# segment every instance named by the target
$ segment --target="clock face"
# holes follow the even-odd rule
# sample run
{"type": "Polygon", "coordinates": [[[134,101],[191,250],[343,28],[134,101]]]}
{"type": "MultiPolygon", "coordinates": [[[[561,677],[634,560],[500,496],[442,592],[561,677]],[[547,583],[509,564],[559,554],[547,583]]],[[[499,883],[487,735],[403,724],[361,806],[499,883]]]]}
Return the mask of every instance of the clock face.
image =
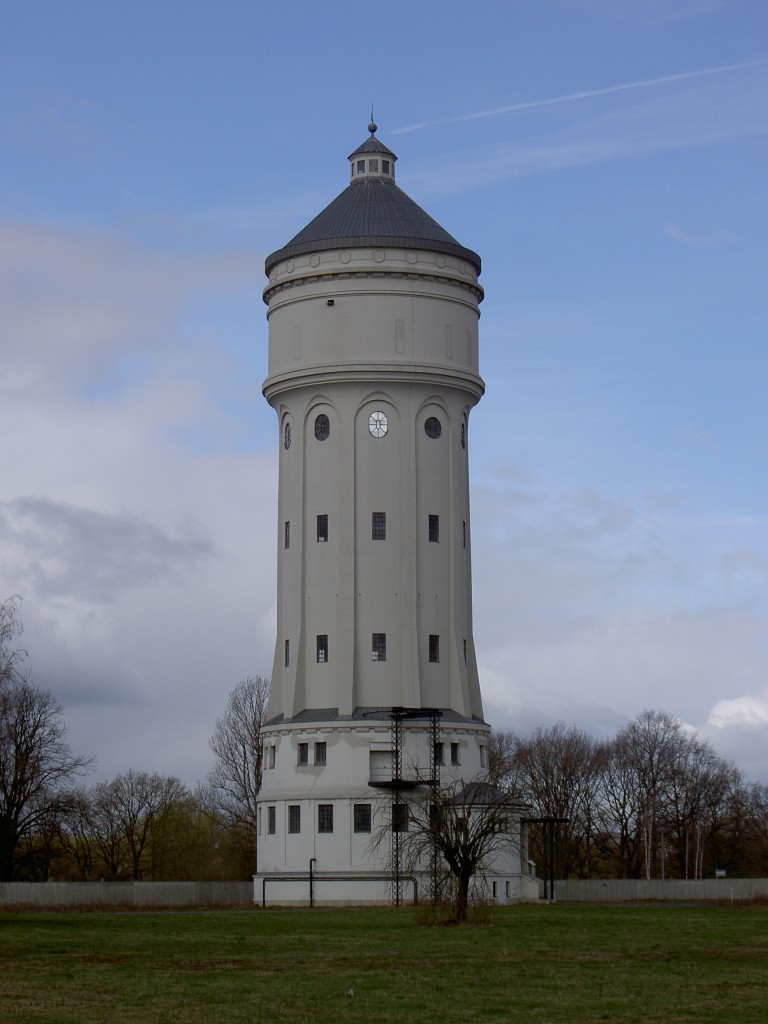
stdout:
{"type": "Polygon", "coordinates": [[[388,427],[388,423],[386,415],[381,411],[377,410],[372,413],[369,418],[369,430],[372,436],[376,438],[382,437],[387,433],[388,427]]]}

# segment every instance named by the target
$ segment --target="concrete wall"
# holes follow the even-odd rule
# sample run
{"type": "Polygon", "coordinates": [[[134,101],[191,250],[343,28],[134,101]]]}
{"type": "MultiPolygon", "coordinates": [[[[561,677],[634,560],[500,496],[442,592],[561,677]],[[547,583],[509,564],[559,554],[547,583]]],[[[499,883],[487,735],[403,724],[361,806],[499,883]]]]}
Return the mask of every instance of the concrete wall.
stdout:
{"type": "Polygon", "coordinates": [[[724,901],[768,898],[768,879],[723,879],[683,880],[672,879],[664,880],[565,880],[555,881],[555,899],[560,902],[576,902],[664,900],[703,900],[724,901]]]}
{"type": "Polygon", "coordinates": [[[240,907],[253,906],[253,881],[238,882],[142,882],[0,883],[0,907],[33,906],[37,908],[120,907],[148,908],[171,907],[240,907]]]}

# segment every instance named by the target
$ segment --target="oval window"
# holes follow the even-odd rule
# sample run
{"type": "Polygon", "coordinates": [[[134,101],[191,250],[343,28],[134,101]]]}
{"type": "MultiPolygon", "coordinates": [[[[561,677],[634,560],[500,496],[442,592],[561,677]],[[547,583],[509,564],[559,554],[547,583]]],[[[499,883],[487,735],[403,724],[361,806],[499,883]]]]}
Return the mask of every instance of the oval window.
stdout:
{"type": "Polygon", "coordinates": [[[284,429],[284,447],[287,451],[290,447],[291,443],[291,427],[290,423],[286,423],[284,429]]]}
{"type": "Polygon", "coordinates": [[[323,441],[329,437],[330,431],[330,424],[328,416],[324,414],[321,414],[316,417],[314,428],[314,432],[316,439],[323,441]]]}
{"type": "Polygon", "coordinates": [[[433,439],[439,438],[441,435],[441,422],[435,417],[430,417],[426,419],[424,426],[425,432],[427,436],[433,439]]]}

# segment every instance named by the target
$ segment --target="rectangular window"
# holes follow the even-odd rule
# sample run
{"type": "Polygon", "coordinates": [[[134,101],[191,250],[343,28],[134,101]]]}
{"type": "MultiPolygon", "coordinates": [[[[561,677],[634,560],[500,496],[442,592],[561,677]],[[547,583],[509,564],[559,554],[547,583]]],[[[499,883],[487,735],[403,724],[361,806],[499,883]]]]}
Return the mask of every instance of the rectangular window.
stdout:
{"type": "Polygon", "coordinates": [[[372,661],[386,661],[386,634],[382,633],[372,633],[372,661]]]}
{"type": "Polygon", "coordinates": [[[375,159],[369,159],[369,172],[374,172],[378,173],[378,169],[379,160],[374,158],[375,159]]]}
{"type": "Polygon", "coordinates": [[[284,527],[284,548],[287,549],[290,547],[290,522],[285,520],[284,527]]]}
{"type": "Polygon", "coordinates": [[[285,646],[284,655],[284,663],[285,667],[289,667],[290,661],[290,642],[286,638],[284,648],[285,646]]]}
{"type": "Polygon", "coordinates": [[[464,663],[466,666],[467,662],[467,641],[465,637],[463,640],[463,655],[464,663]]]}
{"type": "Polygon", "coordinates": [[[435,764],[442,767],[445,763],[444,758],[444,746],[442,742],[436,742],[434,748],[435,760],[435,764]]]}
{"type": "Polygon", "coordinates": [[[319,514],[317,517],[317,542],[328,542],[328,514],[319,514]]]}
{"type": "Polygon", "coordinates": [[[440,635],[429,634],[429,662],[439,662],[440,658],[439,645],[440,635]]]}
{"type": "Polygon", "coordinates": [[[317,766],[326,766],[326,754],[327,748],[325,742],[316,742],[314,745],[314,764],[317,766]]]}
{"type": "Polygon", "coordinates": [[[392,829],[396,832],[407,832],[409,829],[409,808],[407,804],[403,803],[397,803],[392,806],[392,829]]]}
{"type": "Polygon", "coordinates": [[[260,835],[262,834],[262,808],[260,804],[257,809],[257,834],[260,835]]]}
{"type": "Polygon", "coordinates": [[[354,833],[370,833],[372,820],[371,809],[371,804],[355,804],[353,810],[354,833]]]}
{"type": "Polygon", "coordinates": [[[439,542],[439,515],[435,515],[429,514],[429,542],[439,542]]]}
{"type": "Polygon", "coordinates": [[[372,515],[372,540],[386,540],[386,512],[374,512],[372,515]]]}
{"type": "Polygon", "coordinates": [[[300,833],[300,815],[301,809],[300,805],[289,805],[288,810],[288,832],[291,834],[296,834],[300,833]]]}
{"type": "Polygon", "coordinates": [[[317,663],[324,663],[328,661],[328,635],[317,635],[317,643],[316,647],[317,653],[317,663]]]}
{"type": "Polygon", "coordinates": [[[497,897],[497,882],[493,880],[492,885],[492,895],[494,899],[497,897]]]}
{"type": "Polygon", "coordinates": [[[481,767],[486,768],[487,766],[487,749],[485,745],[480,745],[479,749],[480,753],[480,757],[481,767]]]}
{"type": "Polygon", "coordinates": [[[333,833],[333,804],[318,804],[318,833],[333,833]]]}
{"type": "Polygon", "coordinates": [[[272,745],[268,749],[268,765],[269,769],[275,769],[276,751],[276,747],[272,745]]]}
{"type": "Polygon", "coordinates": [[[466,549],[466,521],[462,521],[462,547],[466,549]]]}
{"type": "Polygon", "coordinates": [[[305,742],[304,743],[300,742],[297,749],[297,766],[304,766],[308,765],[308,748],[309,744],[305,742]]]}
{"type": "Polygon", "coordinates": [[[505,885],[505,895],[507,899],[510,897],[510,882],[506,880],[505,885]]]}
{"type": "Polygon", "coordinates": [[[272,835],[276,834],[276,807],[273,805],[267,807],[268,815],[268,834],[272,835]]]}
{"type": "Polygon", "coordinates": [[[390,174],[390,160],[382,160],[382,169],[383,173],[390,174]]]}
{"type": "Polygon", "coordinates": [[[364,173],[365,169],[365,161],[366,160],[362,159],[357,161],[357,173],[360,174],[364,173]]]}
{"type": "Polygon", "coordinates": [[[455,766],[460,765],[460,761],[459,757],[460,751],[460,746],[458,742],[451,742],[451,764],[455,766]]]}

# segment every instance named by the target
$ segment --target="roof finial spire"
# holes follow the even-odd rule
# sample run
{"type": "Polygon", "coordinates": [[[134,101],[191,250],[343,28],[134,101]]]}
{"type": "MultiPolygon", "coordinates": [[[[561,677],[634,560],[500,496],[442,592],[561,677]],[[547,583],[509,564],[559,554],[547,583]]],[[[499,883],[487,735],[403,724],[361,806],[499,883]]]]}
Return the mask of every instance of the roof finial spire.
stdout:
{"type": "Polygon", "coordinates": [[[368,129],[372,137],[377,130],[377,126],[374,120],[374,106],[372,101],[371,108],[371,116],[370,121],[368,129]]]}

